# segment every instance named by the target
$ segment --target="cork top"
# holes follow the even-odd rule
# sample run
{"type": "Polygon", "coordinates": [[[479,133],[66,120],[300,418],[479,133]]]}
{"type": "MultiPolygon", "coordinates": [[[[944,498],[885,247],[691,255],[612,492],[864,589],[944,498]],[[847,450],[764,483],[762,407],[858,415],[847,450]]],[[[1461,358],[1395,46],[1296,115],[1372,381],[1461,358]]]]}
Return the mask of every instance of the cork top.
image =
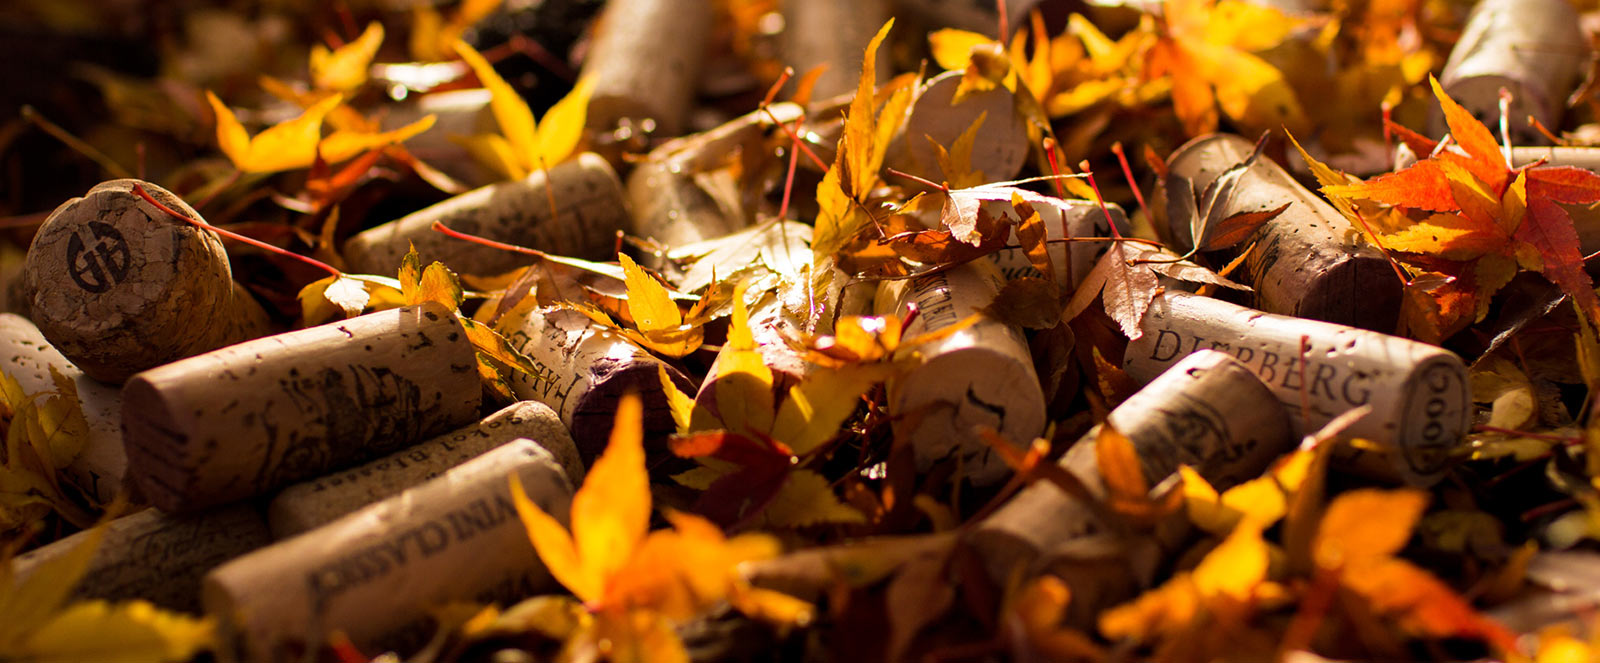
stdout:
{"type": "Polygon", "coordinates": [[[54,346],[92,377],[117,383],[136,371],[193,354],[196,322],[226,317],[233,298],[230,266],[218,237],[178,221],[132,192],[135,183],[167,207],[198,220],[199,214],[174,194],[151,183],[122,178],[94,186],[85,196],[67,201],[50,215],[36,235],[25,260],[24,297],[30,307],[32,319],[54,346]]]}

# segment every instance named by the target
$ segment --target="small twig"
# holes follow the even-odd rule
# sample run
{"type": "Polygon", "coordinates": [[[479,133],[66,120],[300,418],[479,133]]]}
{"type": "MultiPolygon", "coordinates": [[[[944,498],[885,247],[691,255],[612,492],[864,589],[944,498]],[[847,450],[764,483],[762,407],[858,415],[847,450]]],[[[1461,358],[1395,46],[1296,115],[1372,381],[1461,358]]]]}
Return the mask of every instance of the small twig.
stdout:
{"type": "Polygon", "coordinates": [[[947,194],[950,192],[948,184],[934,182],[925,178],[912,174],[900,171],[891,167],[886,167],[885,171],[890,174],[917,182],[930,188],[940,190],[947,194]]]}
{"type": "Polygon", "coordinates": [[[1403,287],[1411,287],[1411,281],[1406,277],[1397,260],[1379,240],[1377,235],[1359,210],[1352,207],[1357,220],[1373,243],[1383,254],[1395,272],[1403,287]]]}
{"type": "Polygon", "coordinates": [[[547,257],[546,253],[538,250],[488,239],[478,236],[460,232],[449,228],[439,221],[432,223],[431,229],[453,238],[471,242],[490,247],[542,258],[547,257]]]}
{"type": "Polygon", "coordinates": [[[23,105],[20,112],[23,118],[74,150],[93,161],[114,178],[129,178],[133,175],[110,157],[47,119],[30,105],[23,105]]]}
{"type": "Polygon", "coordinates": [[[1471,431],[1509,435],[1547,441],[1562,442],[1568,444],[1580,444],[1584,441],[1581,436],[1567,436],[1545,433],[1538,433],[1485,425],[1474,425],[1471,431]]]}
{"type": "Polygon", "coordinates": [[[1124,176],[1130,187],[1140,209],[1144,214],[1146,219],[1153,222],[1154,218],[1131,171],[1130,165],[1120,141],[1116,141],[1111,147],[1112,152],[1117,156],[1124,176]]]}
{"type": "Polygon", "coordinates": [[[1122,237],[1114,222],[1104,201],[1104,197],[1097,184],[1088,161],[1081,161],[1078,168],[1083,171],[1087,177],[1088,181],[1096,196],[1096,201],[1099,206],[1108,225],[1108,227],[1113,237],[1118,238],[1122,237]]]}
{"type": "Polygon", "coordinates": [[[813,162],[818,168],[826,171],[829,166],[814,153],[810,149],[799,136],[796,130],[791,128],[786,124],[780,121],[772,112],[769,107],[764,105],[760,108],[768,117],[771,121],[785,131],[791,139],[813,162]]]}
{"type": "Polygon", "coordinates": [[[1509,117],[1512,94],[1504,87],[1499,88],[1498,106],[1500,111],[1499,126],[1501,133],[1503,155],[1507,169],[1512,169],[1512,142],[1509,127],[1509,117]]]}
{"type": "Polygon", "coordinates": [[[210,231],[222,236],[266,251],[295,259],[324,271],[335,277],[344,277],[343,272],[317,259],[292,252],[256,239],[214,226],[202,220],[193,218],[178,212],[155,199],[139,184],[134,184],[131,191],[161,211],[177,219],[201,229],[210,231]]]}

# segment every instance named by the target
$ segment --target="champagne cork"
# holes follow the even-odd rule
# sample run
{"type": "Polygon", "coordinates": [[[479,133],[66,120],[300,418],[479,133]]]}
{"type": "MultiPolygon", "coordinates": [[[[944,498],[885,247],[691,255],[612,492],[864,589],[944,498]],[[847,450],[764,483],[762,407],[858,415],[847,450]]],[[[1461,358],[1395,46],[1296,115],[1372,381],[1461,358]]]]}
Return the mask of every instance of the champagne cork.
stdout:
{"type": "Polygon", "coordinates": [[[1132,378],[1143,381],[1154,378],[1186,355],[1208,348],[1231,354],[1266,383],[1293,416],[1297,432],[1308,433],[1349,410],[1370,404],[1375,410],[1348,428],[1347,435],[1397,447],[1399,453],[1391,454],[1397,472],[1409,482],[1425,485],[1435,482],[1445,468],[1450,451],[1458,446],[1469,427],[1472,409],[1465,365],[1456,354],[1432,345],[1355,328],[1264,313],[1211,298],[1171,291],[1154,299],[1142,325],[1144,336],[1128,345],[1124,366],[1132,378]],[[1309,418],[1299,416],[1303,403],[1309,404],[1309,418]],[[1302,341],[1306,347],[1302,364],[1302,341]]]}
{"type": "Polygon", "coordinates": [[[573,490],[560,466],[544,448],[530,440],[518,440],[487,452],[422,485],[369,506],[315,530],[256,551],[212,570],[203,580],[202,601],[207,613],[218,618],[225,641],[218,654],[221,660],[275,661],[313,660],[334,629],[346,634],[358,650],[413,653],[434,634],[430,611],[454,601],[509,602],[556,587],[530,543],[511,498],[506,477],[515,473],[535,504],[565,523],[573,490]]]}
{"type": "MultiPolygon", "coordinates": [[[[1500,117],[1499,92],[1503,87],[1512,94],[1509,117],[1514,139],[1520,142],[1542,141],[1542,137],[1523,120],[1531,115],[1549,128],[1559,127],[1568,96],[1589,58],[1589,49],[1576,11],[1568,0],[1480,0],[1471,12],[1439,78],[1444,90],[1487,125],[1496,126],[1500,117]]],[[[1432,123],[1434,136],[1447,132],[1441,112],[1435,112],[1432,123]]]]}
{"type": "Polygon", "coordinates": [[[715,17],[711,0],[610,0],[596,23],[596,35],[584,60],[582,74],[596,81],[587,112],[587,126],[598,131],[611,131],[621,120],[652,121],[658,134],[678,136],[691,104],[715,17]]]}
{"type": "MultiPolygon", "coordinates": [[[[802,74],[820,66],[826,67],[813,85],[814,98],[827,98],[855,91],[859,82],[863,55],[868,44],[882,26],[891,17],[889,0],[808,0],[801,2],[785,2],[780,5],[784,22],[780,45],[783,63],[802,74]]],[[[875,63],[876,83],[881,83],[893,70],[888,47],[878,50],[875,63]]]]}
{"type": "Polygon", "coordinates": [[[733,233],[748,225],[754,213],[745,207],[738,175],[728,168],[730,164],[766,156],[768,138],[777,130],[772,118],[784,123],[790,123],[803,116],[803,108],[791,103],[779,103],[768,107],[772,115],[760,110],[742,116],[709,131],[672,140],[653,150],[645,160],[637,165],[628,178],[627,193],[634,213],[626,227],[628,233],[653,240],[668,247],[676,247],[733,233]]]}
{"type": "MultiPolygon", "coordinates": [[[[1244,264],[1256,294],[1255,307],[1267,312],[1350,325],[1385,333],[1396,329],[1402,288],[1381,253],[1361,241],[1361,232],[1326,201],[1299,184],[1286,170],[1263,156],[1237,180],[1231,196],[1220,211],[1224,218],[1238,213],[1271,211],[1287,203],[1288,207],[1240,246],[1255,244],[1244,264]]],[[[1191,139],[1168,158],[1169,177],[1181,177],[1191,181],[1195,192],[1200,193],[1228,169],[1245,161],[1255,148],[1251,142],[1232,134],[1214,134],[1191,139]]],[[[1169,217],[1173,235],[1187,239],[1190,220],[1174,214],[1169,217]]]]}
{"type": "Polygon", "coordinates": [[[96,184],[84,197],[69,200],[52,212],[33,239],[25,262],[22,293],[30,308],[30,316],[53,346],[89,376],[105,382],[120,383],[133,373],[269,333],[267,314],[244,289],[233,282],[229,260],[217,236],[171,217],[132,192],[136,184],[165,206],[195,220],[202,218],[188,204],[159,186],[130,178],[96,184]]]}
{"type": "MultiPolygon", "coordinates": [[[[996,191],[993,197],[985,197],[979,206],[986,213],[1007,218],[1013,225],[1021,222],[1010,199],[1011,192],[1016,191],[1039,213],[1045,232],[1054,273],[1050,276],[1056,283],[1065,286],[1078,284],[1093,268],[1099,253],[1105,249],[1104,243],[1060,241],[1067,237],[1109,236],[1106,220],[1107,213],[1118,229],[1125,234],[1131,229],[1123,209],[1117,204],[1107,202],[1103,211],[1101,205],[1087,200],[1063,199],[1024,190],[1005,189],[996,191]]],[[[1008,281],[1026,277],[1045,277],[1033,265],[1013,228],[1007,247],[989,256],[1008,281]]]]}
{"type": "MultiPolygon", "coordinates": [[[[1109,413],[1107,421],[1130,441],[1139,456],[1147,483],[1154,487],[1174,473],[1180,465],[1189,465],[1220,489],[1260,475],[1275,457],[1292,449],[1293,439],[1285,410],[1271,405],[1273,393],[1245,366],[1223,353],[1204,350],[1184,358],[1109,413]]],[[[1082,541],[1116,532],[1110,524],[1101,521],[1089,504],[1069,495],[1052,482],[1038,480],[978,525],[969,538],[995,580],[1005,583],[1020,567],[1026,575],[1045,571],[1066,578],[1073,590],[1068,622],[1090,626],[1097,612],[1137,593],[1141,574],[1150,572],[1179,545],[1187,528],[1169,522],[1159,526],[1142,547],[1129,545],[1106,551],[1085,550],[1082,541]]],[[[1057,463],[1080,480],[1098,498],[1107,492],[1096,459],[1097,426],[1072,446],[1057,463]]]]}
{"type": "Polygon", "coordinates": [[[500,410],[477,423],[349,469],[290,486],[273,499],[268,509],[268,521],[274,536],[281,539],[307,531],[441,475],[446,471],[486,452],[517,439],[532,439],[552,455],[573,485],[582,484],[584,468],[567,428],[549,407],[534,401],[520,401],[500,410]]]}
{"type": "Polygon", "coordinates": [[[18,382],[25,395],[57,391],[50,368],[74,382],[79,403],[88,427],[88,434],[77,457],[62,471],[87,495],[103,503],[109,503],[122,488],[127,463],[122,441],[121,391],[89,378],[55,349],[28,319],[14,314],[0,314],[0,360],[5,374],[18,382]]]}
{"type": "MultiPolygon", "coordinates": [[[[202,576],[223,563],[272,542],[265,522],[252,505],[236,505],[190,514],[169,514],[151,508],[110,521],[82,579],[73,589],[70,599],[99,599],[118,601],[141,599],[171,610],[194,612],[198,610],[202,576]]],[[[70,553],[85,541],[89,532],[80,532],[16,557],[12,568],[19,578],[29,576],[43,563],[70,553]]]]}
{"type": "Polygon", "coordinates": [[[433,302],[421,305],[383,311],[233,346],[137,374],[124,388],[123,421],[130,480],[153,505],[168,511],[191,510],[257,495],[421,441],[475,419],[482,394],[474,349],[454,315],[433,302]]]}
{"type": "Polygon", "coordinates": [[[519,373],[512,376],[511,387],[516,397],[540,401],[557,412],[570,431],[584,464],[592,463],[609,441],[616,405],[626,393],[637,393],[643,401],[645,440],[663,441],[677,429],[661,385],[660,372],[662,367],[683,392],[693,392],[693,384],[679,371],[618,334],[597,327],[582,313],[565,309],[541,309],[503,319],[500,324],[509,341],[539,368],[539,378],[519,373]]]}
{"type": "Polygon", "coordinates": [[[431,228],[438,221],[453,230],[556,254],[591,259],[606,259],[613,255],[617,232],[628,226],[629,211],[619,180],[607,162],[593,153],[585,153],[547,170],[536,170],[521,180],[497,183],[461,194],[404,217],[357,234],[344,243],[343,252],[353,272],[387,275],[396,273],[405,254],[413,244],[424,262],[441,261],[458,272],[480,275],[498,275],[529,263],[527,256],[449,237],[431,228]]]}
{"type": "Polygon", "coordinates": [[[1030,150],[1025,123],[1015,110],[1015,94],[1000,85],[990,90],[970,92],[960,103],[952,103],[964,72],[950,71],[932,78],[920,89],[909,110],[903,127],[891,143],[887,153],[890,167],[937,182],[948,179],[939,165],[936,151],[929,139],[947,149],[982,116],[984,121],[978,129],[971,157],[971,168],[982,173],[986,181],[1013,180],[1026,162],[1030,150]]]}
{"type": "MultiPolygon", "coordinates": [[[[1044,431],[1045,401],[1026,340],[1019,328],[988,317],[920,348],[923,364],[889,383],[890,414],[895,417],[896,435],[913,441],[919,471],[926,470],[935,462],[950,456],[963,457],[962,473],[979,486],[1008,477],[1010,469],[979,436],[979,427],[989,427],[1019,446],[1027,444],[1044,431]]],[[[997,268],[987,261],[973,261],[960,266],[913,279],[881,282],[875,306],[880,313],[904,316],[910,304],[916,303],[919,313],[904,330],[903,337],[908,338],[948,327],[989,306],[1004,281],[997,268]]]]}

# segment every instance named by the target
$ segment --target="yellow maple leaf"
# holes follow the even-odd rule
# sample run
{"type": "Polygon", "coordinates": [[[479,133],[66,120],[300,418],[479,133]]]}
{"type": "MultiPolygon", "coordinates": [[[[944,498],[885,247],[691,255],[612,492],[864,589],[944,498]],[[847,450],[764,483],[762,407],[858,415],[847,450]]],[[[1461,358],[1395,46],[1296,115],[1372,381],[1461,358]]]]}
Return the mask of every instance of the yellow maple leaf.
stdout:
{"type": "Polygon", "coordinates": [[[309,58],[309,67],[312,84],[319,89],[347,93],[363,85],[368,80],[368,69],[384,38],[384,29],[380,22],[372,21],[358,38],[332,51],[322,44],[313,44],[309,58]]]}
{"type": "Polygon", "coordinates": [[[83,509],[63,486],[59,472],[77,457],[88,434],[88,426],[81,409],[75,383],[51,367],[50,372],[56,387],[53,392],[27,393],[13,377],[0,370],[0,404],[4,411],[4,454],[0,456],[0,534],[10,534],[24,529],[54,511],[70,522],[87,527],[95,517],[83,509]]]}
{"type": "Polygon", "coordinates": [[[570,531],[528,499],[515,474],[511,479],[513,501],[536,551],[553,576],[583,602],[595,619],[571,639],[581,643],[607,643],[614,651],[631,652],[636,660],[686,660],[671,624],[688,619],[725,600],[754,613],[808,619],[809,611],[800,601],[778,594],[753,590],[735,569],[744,562],[776,556],[780,546],[769,535],[745,534],[729,539],[711,523],[691,514],[668,513],[673,530],[648,531],[651,499],[643,445],[643,409],[637,395],[623,397],[607,448],[593,466],[571,503],[570,531]]]}
{"type": "Polygon", "coordinates": [[[472,136],[466,139],[466,146],[477,160],[509,179],[519,179],[534,171],[554,166],[572,154],[581,140],[585,122],[588,102],[594,84],[591,78],[581,78],[570,92],[547,112],[541,130],[525,101],[493,68],[484,57],[466,43],[457,41],[454,46],[456,53],[468,64],[491,95],[490,108],[502,133],[472,136]]]}
{"type": "Polygon", "coordinates": [[[324,117],[342,102],[341,95],[334,95],[321,100],[297,117],[273,126],[251,137],[230,109],[208,90],[207,98],[216,116],[218,145],[238,170],[248,173],[267,173],[309,167],[315,161],[324,117]]]}
{"type": "Polygon", "coordinates": [[[35,661],[116,661],[120,663],[156,663],[186,660],[213,646],[215,626],[211,618],[197,619],[163,611],[142,600],[114,604],[99,600],[65,603],[86,570],[106,531],[104,525],[90,529],[88,537],[66,553],[41,563],[26,578],[14,578],[9,553],[0,553],[0,660],[35,661]]]}
{"type": "Polygon", "coordinates": [[[1283,73],[1253,53],[1278,45],[1300,21],[1270,7],[1259,6],[1238,0],[1168,0],[1164,4],[1163,36],[1152,48],[1148,62],[1150,76],[1171,78],[1174,108],[1190,136],[1216,131],[1219,110],[1248,130],[1259,131],[1281,127],[1303,133],[1309,124],[1304,111],[1283,73]]]}
{"type": "Polygon", "coordinates": [[[447,21],[430,3],[418,3],[414,5],[412,30],[409,45],[412,55],[417,61],[434,62],[446,59],[452,51],[453,44],[460,40],[466,30],[493,12],[502,4],[502,0],[464,0],[447,21]]]}

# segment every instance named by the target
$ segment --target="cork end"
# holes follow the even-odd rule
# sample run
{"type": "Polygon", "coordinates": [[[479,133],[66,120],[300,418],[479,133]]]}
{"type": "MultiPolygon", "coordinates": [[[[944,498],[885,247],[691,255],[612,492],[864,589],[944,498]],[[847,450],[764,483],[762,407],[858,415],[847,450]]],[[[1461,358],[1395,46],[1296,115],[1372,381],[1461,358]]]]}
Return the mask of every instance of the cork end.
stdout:
{"type": "Polygon", "coordinates": [[[1046,422],[1044,396],[1030,364],[1006,353],[976,347],[931,358],[894,386],[894,411],[910,415],[895,424],[898,430],[910,425],[913,429],[903,432],[914,442],[919,469],[925,470],[939,460],[955,455],[968,459],[967,474],[977,486],[1002,480],[1011,473],[1004,461],[979,437],[979,428],[988,427],[1019,446],[1026,444],[1043,431],[1046,422]]]}
{"type": "Polygon", "coordinates": [[[1302,318],[1351,326],[1387,334],[1393,333],[1397,327],[1403,293],[1390,265],[1381,256],[1341,254],[1333,264],[1328,266],[1320,278],[1310,279],[1292,314],[1302,318]]]}
{"type": "Polygon", "coordinates": [[[189,440],[178,425],[160,391],[145,376],[136,375],[124,385],[122,415],[127,471],[124,481],[140,493],[153,505],[166,512],[177,512],[202,508],[191,499],[196,468],[189,456],[189,440]]]}

